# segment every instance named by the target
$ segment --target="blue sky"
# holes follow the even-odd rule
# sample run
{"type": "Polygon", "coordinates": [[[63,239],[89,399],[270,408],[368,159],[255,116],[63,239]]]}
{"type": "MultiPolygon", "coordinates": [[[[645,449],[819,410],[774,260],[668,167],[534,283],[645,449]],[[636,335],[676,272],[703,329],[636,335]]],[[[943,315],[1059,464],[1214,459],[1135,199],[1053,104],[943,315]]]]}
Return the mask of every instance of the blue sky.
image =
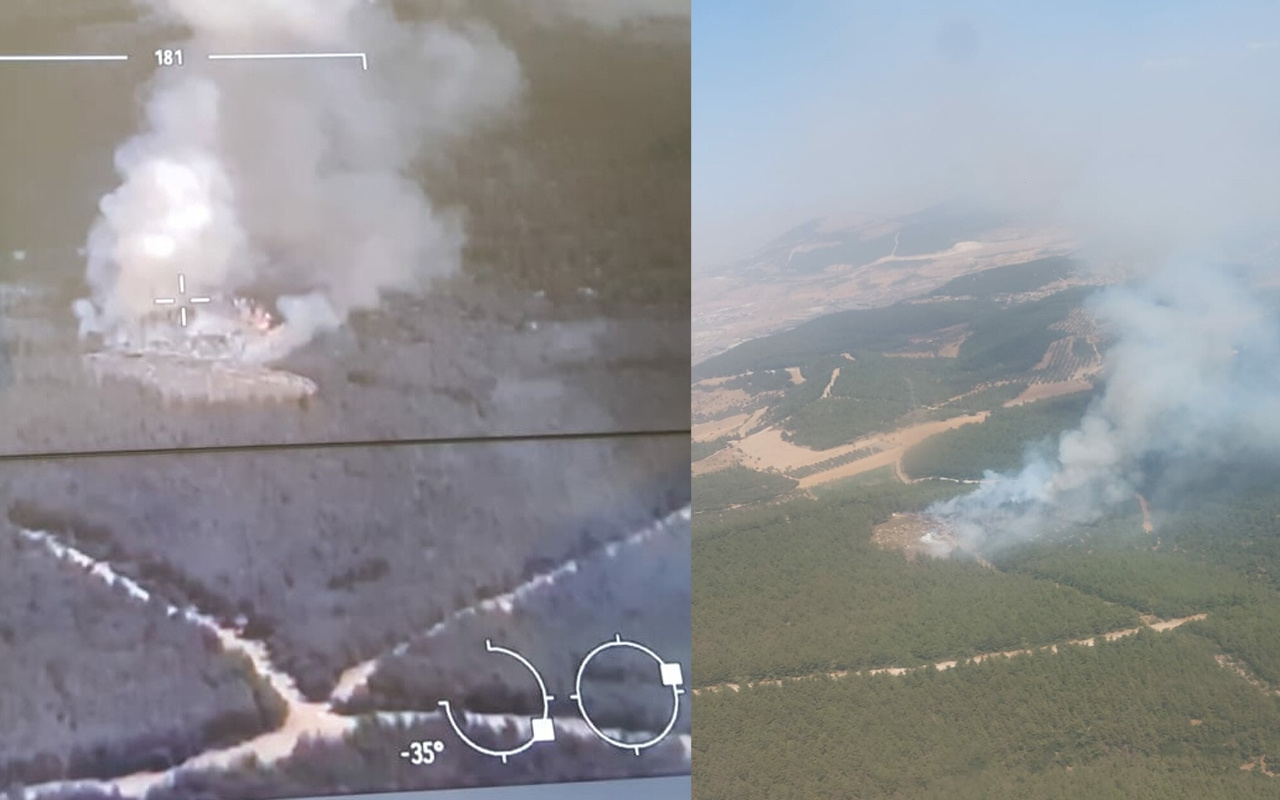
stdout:
{"type": "Polygon", "coordinates": [[[1280,2],[1071,2],[942,2],[864,3],[851,0],[696,0],[693,4],[693,227],[695,268],[743,255],[799,221],[829,213],[893,214],[959,196],[1041,215],[1046,222],[1121,235],[1156,237],[1216,233],[1245,219],[1280,216],[1280,2]]]}

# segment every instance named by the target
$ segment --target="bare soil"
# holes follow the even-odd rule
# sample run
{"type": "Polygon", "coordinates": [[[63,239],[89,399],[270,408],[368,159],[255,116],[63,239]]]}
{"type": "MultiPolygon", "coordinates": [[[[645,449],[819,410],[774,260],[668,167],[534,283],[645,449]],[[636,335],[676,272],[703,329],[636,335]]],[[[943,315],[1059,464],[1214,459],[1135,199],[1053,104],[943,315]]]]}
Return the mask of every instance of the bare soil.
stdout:
{"type": "Polygon", "coordinates": [[[927,555],[927,551],[921,544],[921,538],[924,534],[937,527],[937,523],[924,515],[915,513],[895,513],[885,522],[875,526],[872,532],[872,541],[881,548],[899,550],[905,553],[908,559],[913,561],[923,555],[927,555]]]}
{"type": "MultiPolygon", "coordinates": [[[[860,442],[859,446],[879,445],[885,448],[870,456],[803,478],[798,486],[803,489],[860,474],[889,465],[899,465],[902,457],[907,450],[936,434],[966,425],[985,421],[990,412],[985,412],[956,417],[947,420],[926,422],[902,428],[887,434],[876,435],[860,442]]],[[[899,468],[899,478],[903,477],[899,468]]]]}
{"type": "Polygon", "coordinates": [[[692,425],[692,439],[697,442],[711,442],[736,433],[746,423],[750,416],[746,413],[740,413],[719,419],[692,425]]]}
{"type": "Polygon", "coordinates": [[[741,454],[735,451],[734,447],[730,446],[692,464],[691,469],[691,476],[695,477],[735,466],[740,462],[741,454]]]}
{"type": "Polygon", "coordinates": [[[827,399],[831,396],[831,392],[834,385],[839,376],[841,368],[837,367],[833,369],[833,370],[830,378],[822,394],[822,399],[827,399]]]}
{"type": "Polygon", "coordinates": [[[691,415],[694,420],[710,421],[728,414],[745,410],[752,402],[752,396],[743,390],[722,388],[706,389],[699,388],[695,385],[691,393],[691,415]]]}
{"type": "Polygon", "coordinates": [[[781,429],[772,426],[751,434],[737,443],[737,447],[744,457],[744,463],[758,463],[765,467],[771,467],[784,472],[813,464],[851,452],[866,446],[868,440],[861,440],[842,446],[825,450],[815,450],[786,441],[783,437],[781,429]]]}
{"type": "Polygon", "coordinates": [[[846,445],[824,450],[814,450],[785,440],[781,429],[773,426],[753,431],[767,409],[761,409],[751,415],[739,414],[713,421],[694,425],[692,434],[695,441],[706,442],[729,436],[742,437],[730,447],[696,464],[694,474],[703,474],[738,463],[753,469],[776,469],[784,473],[864,449],[875,450],[872,455],[801,478],[798,488],[802,490],[872,471],[887,466],[893,466],[902,482],[910,482],[900,469],[900,461],[905,451],[935,434],[968,424],[983,422],[990,413],[984,412],[912,425],[887,433],[873,434],[846,445]]]}
{"type": "Polygon", "coordinates": [[[938,352],[939,356],[945,358],[957,358],[961,347],[964,342],[969,336],[971,332],[966,326],[960,333],[940,346],[938,352]]]}
{"type": "Polygon", "coordinates": [[[1044,383],[1034,383],[1028,386],[1017,396],[1003,404],[1005,408],[1018,406],[1046,399],[1089,391],[1094,388],[1092,381],[1082,378],[1073,380],[1044,383]]]}

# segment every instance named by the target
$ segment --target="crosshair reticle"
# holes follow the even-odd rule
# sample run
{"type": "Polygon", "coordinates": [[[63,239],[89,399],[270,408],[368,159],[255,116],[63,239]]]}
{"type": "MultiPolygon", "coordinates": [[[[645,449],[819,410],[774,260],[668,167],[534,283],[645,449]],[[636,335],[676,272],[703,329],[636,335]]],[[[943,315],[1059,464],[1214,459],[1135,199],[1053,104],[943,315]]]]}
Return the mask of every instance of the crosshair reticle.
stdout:
{"type": "Polygon", "coordinates": [[[180,274],[178,277],[179,297],[155,298],[154,303],[158,306],[169,306],[178,305],[180,309],[180,322],[182,327],[188,327],[188,305],[199,305],[211,303],[211,297],[186,297],[186,282],[184,274],[180,274]]]}
{"type": "Polygon", "coordinates": [[[504,750],[497,750],[484,747],[467,736],[454,717],[449,701],[441,700],[438,704],[444,711],[446,718],[456,734],[466,745],[483,754],[500,758],[505,764],[509,757],[520,753],[540,742],[555,741],[555,730],[549,715],[549,703],[555,699],[548,692],[544,681],[537,669],[522,655],[512,650],[493,645],[490,639],[485,641],[486,652],[502,654],[514,658],[532,674],[538,685],[542,698],[542,711],[540,716],[530,719],[531,736],[527,741],[516,747],[504,750]]]}
{"type": "Polygon", "coordinates": [[[684,693],[682,668],[678,662],[666,662],[653,650],[639,643],[622,639],[621,634],[615,634],[614,639],[604,642],[586,654],[580,663],[575,680],[575,689],[570,698],[576,702],[583,720],[600,739],[617,748],[632,750],[639,757],[641,750],[658,744],[669,734],[676,724],[680,709],[680,696],[684,693]],[[672,692],[672,712],[669,720],[662,731],[644,742],[626,742],[609,735],[596,725],[586,710],[582,694],[582,682],[589,663],[599,654],[613,648],[635,649],[653,659],[657,664],[662,685],[669,687],[672,692]]]}

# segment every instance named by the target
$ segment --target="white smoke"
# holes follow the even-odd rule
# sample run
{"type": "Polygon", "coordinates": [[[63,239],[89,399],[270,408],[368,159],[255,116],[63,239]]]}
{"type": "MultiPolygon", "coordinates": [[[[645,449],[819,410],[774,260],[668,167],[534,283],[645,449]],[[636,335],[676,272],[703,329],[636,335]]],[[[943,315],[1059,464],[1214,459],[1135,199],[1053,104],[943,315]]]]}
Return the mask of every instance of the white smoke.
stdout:
{"type": "Polygon", "coordinates": [[[191,295],[227,296],[256,290],[293,297],[277,303],[286,323],[278,340],[292,347],[306,343],[319,331],[338,324],[354,309],[376,306],[384,291],[417,289],[458,270],[464,235],[459,214],[435,208],[419,183],[408,175],[418,158],[441,153],[451,143],[512,109],[522,90],[516,55],[481,24],[399,22],[387,7],[362,0],[138,0],[160,20],[189,29],[182,66],[160,67],[147,91],[143,131],[120,147],[115,158],[122,185],[100,202],[100,215],[89,235],[87,276],[92,296],[75,304],[82,335],[96,333],[116,342],[136,342],[157,296],[172,295],[182,274],[191,295]],[[368,71],[359,59],[231,62],[207,60],[207,54],[366,52],[368,71]]]}
{"type": "Polygon", "coordinates": [[[1092,310],[1118,337],[1107,356],[1105,388],[1076,429],[1062,434],[1053,453],[1030,452],[1021,471],[1006,475],[988,473],[982,486],[974,492],[934,505],[928,512],[945,521],[965,549],[988,551],[1039,535],[1061,524],[1093,522],[1133,497],[1148,479],[1186,480],[1191,476],[1212,474],[1215,468],[1250,457],[1273,459],[1280,454],[1280,323],[1275,306],[1258,287],[1262,276],[1241,268],[1210,268],[1180,265],[1162,270],[1140,285],[1109,288],[1093,299],[1092,310]],[[1158,476],[1147,475],[1143,466],[1154,462],[1173,467],[1158,476]]]}

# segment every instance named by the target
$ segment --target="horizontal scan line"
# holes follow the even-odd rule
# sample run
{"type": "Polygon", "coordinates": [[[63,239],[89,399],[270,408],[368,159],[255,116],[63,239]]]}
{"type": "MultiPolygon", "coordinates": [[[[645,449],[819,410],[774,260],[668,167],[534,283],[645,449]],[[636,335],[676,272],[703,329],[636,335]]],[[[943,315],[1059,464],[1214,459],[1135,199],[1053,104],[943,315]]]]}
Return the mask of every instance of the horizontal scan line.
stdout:
{"type": "Polygon", "coordinates": [[[124,55],[0,55],[0,62],[81,62],[128,61],[130,56],[124,55]]]}
{"type": "Polygon", "coordinates": [[[258,444],[149,448],[117,450],[62,451],[39,453],[0,453],[0,463],[24,461],[56,460],[129,456],[175,455],[238,452],[294,451],[358,448],[467,445],[511,443],[595,441],[615,439],[690,437],[691,429],[630,430],[606,432],[523,434],[488,436],[484,435],[409,439],[266,443],[258,444]]]}
{"type": "Polygon", "coordinates": [[[368,70],[367,53],[280,53],[258,54],[214,54],[208,55],[208,60],[281,60],[304,59],[360,59],[364,70],[368,70]]]}

